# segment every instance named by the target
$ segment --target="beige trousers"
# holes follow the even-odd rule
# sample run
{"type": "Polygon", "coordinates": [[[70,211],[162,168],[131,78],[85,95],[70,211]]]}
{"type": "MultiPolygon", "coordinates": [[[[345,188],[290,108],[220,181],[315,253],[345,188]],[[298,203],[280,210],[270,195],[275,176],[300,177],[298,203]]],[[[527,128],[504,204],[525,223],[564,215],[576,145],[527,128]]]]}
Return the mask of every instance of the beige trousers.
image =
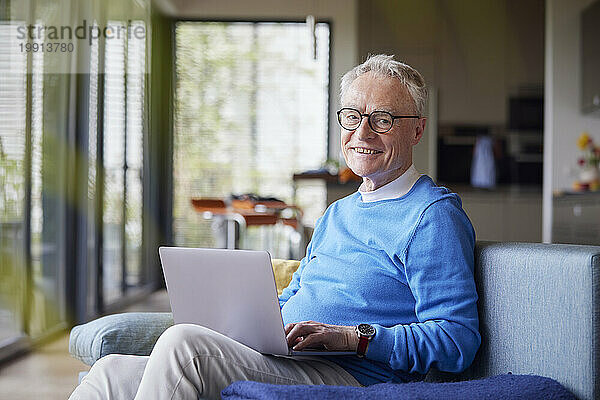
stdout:
{"type": "Polygon", "coordinates": [[[314,384],[360,386],[358,382],[347,372],[336,364],[319,357],[296,357],[292,358],[264,355],[210,329],[195,325],[181,324],[170,328],[161,335],[149,357],[124,355],[108,355],[97,361],[83,380],[71,395],[70,400],[101,400],[204,399],[219,399],[221,390],[236,381],[247,380],[278,384],[314,384]]]}

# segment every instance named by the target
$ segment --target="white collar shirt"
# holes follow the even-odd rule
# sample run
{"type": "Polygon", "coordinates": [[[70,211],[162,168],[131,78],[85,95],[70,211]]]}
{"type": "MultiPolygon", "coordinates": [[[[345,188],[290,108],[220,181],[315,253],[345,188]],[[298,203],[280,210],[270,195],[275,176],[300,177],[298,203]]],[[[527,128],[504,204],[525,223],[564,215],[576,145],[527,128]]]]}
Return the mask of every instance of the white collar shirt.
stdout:
{"type": "Polygon", "coordinates": [[[359,189],[360,194],[363,202],[371,202],[392,199],[401,197],[408,193],[414,184],[419,178],[421,175],[415,168],[414,164],[410,164],[412,165],[400,176],[394,180],[372,191],[362,191],[359,189]]]}

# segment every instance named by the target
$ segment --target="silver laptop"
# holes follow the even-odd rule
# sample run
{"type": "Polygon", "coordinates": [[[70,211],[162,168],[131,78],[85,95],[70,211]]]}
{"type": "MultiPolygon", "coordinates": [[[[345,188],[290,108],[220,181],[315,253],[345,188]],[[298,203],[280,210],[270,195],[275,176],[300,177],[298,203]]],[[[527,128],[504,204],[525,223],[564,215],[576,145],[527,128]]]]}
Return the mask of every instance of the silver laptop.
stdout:
{"type": "Polygon", "coordinates": [[[270,255],[267,251],[234,250],[168,247],[160,247],[159,252],[174,320],[175,324],[186,323],[201,325],[231,338],[261,353],[286,356],[301,355],[351,355],[356,353],[318,350],[293,351],[288,347],[275,284],[270,255]]]}

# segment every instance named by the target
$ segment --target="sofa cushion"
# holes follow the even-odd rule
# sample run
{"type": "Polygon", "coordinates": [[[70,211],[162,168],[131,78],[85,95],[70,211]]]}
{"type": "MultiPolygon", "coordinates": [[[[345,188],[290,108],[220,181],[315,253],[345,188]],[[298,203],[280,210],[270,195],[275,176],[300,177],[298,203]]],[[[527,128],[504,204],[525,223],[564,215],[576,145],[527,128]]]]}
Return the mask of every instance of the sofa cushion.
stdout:
{"type": "Polygon", "coordinates": [[[272,264],[276,283],[278,295],[280,295],[285,287],[287,287],[291,280],[293,273],[299,268],[300,261],[292,260],[276,259],[272,259],[272,264]]]}
{"type": "Polygon", "coordinates": [[[111,315],[100,318],[83,325],[74,327],[71,331],[69,343],[69,350],[72,356],[80,360],[86,364],[91,365],[100,358],[109,354],[149,355],[153,348],[159,336],[169,327],[174,324],[171,313],[125,313],[111,315]]]}
{"type": "Polygon", "coordinates": [[[400,400],[405,399],[434,400],[493,399],[570,400],[575,400],[574,396],[565,388],[553,379],[531,375],[513,375],[507,374],[479,380],[447,383],[418,382],[399,384],[386,383],[373,385],[368,387],[350,387],[317,385],[313,386],[305,385],[277,385],[246,381],[240,381],[234,383],[222,391],[222,400],[263,400],[272,399],[285,400],[342,399],[346,400],[361,399],[369,400],[376,399],[389,399],[400,400]]]}

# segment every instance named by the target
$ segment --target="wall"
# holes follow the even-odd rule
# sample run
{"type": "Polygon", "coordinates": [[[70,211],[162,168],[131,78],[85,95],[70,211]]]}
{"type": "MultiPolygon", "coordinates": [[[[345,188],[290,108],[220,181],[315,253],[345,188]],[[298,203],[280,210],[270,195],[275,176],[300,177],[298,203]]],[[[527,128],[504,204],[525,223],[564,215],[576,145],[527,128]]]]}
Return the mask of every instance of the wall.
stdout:
{"type": "MultiPolygon", "coordinates": [[[[359,0],[358,54],[362,60],[370,53],[385,53],[392,54],[417,68],[424,76],[430,87],[437,91],[437,117],[439,125],[466,124],[503,125],[506,121],[508,97],[524,90],[541,92],[544,76],[544,0],[511,1],[499,0],[484,1],[472,0],[423,0],[418,2],[409,0],[359,0]]],[[[433,163],[418,158],[433,156],[419,145],[415,150],[415,162],[425,166],[433,163]]]]}
{"type": "Polygon", "coordinates": [[[482,2],[477,0],[425,0],[417,2],[406,0],[359,0],[359,55],[362,59],[369,53],[391,53],[420,69],[428,81],[435,83],[439,91],[439,123],[504,123],[507,115],[507,97],[524,87],[541,87],[543,82],[544,60],[544,25],[543,0],[512,1],[496,0],[482,2]],[[433,59],[433,65],[426,64],[433,59]]]}
{"type": "Polygon", "coordinates": [[[505,124],[507,97],[523,87],[541,88],[543,80],[543,0],[530,0],[517,2],[497,0],[483,2],[476,0],[425,0],[417,2],[408,0],[317,0],[302,2],[294,1],[263,0],[253,1],[251,7],[244,0],[218,1],[158,0],[155,5],[168,15],[186,18],[252,18],[256,19],[287,18],[302,20],[309,14],[332,21],[332,59],[329,156],[337,159],[339,155],[339,133],[335,113],[339,106],[339,78],[370,53],[391,53],[420,70],[437,96],[430,106],[432,110],[430,130],[415,150],[415,162],[421,171],[435,175],[436,121],[440,124],[505,124]]]}
{"type": "Polygon", "coordinates": [[[336,0],[304,1],[280,0],[254,0],[250,2],[243,0],[231,0],[227,1],[213,0],[192,1],[186,0],[156,0],[156,5],[162,12],[168,15],[181,18],[222,19],[255,19],[259,20],[278,19],[293,19],[303,21],[307,15],[314,15],[317,20],[329,20],[331,24],[331,49],[332,49],[330,90],[331,98],[329,121],[330,136],[329,143],[329,157],[338,159],[340,145],[339,138],[339,128],[335,112],[339,107],[339,82],[342,75],[356,64],[358,60],[357,45],[358,41],[357,16],[357,5],[356,0],[336,0]]]}
{"type": "Polygon", "coordinates": [[[571,187],[579,151],[576,145],[576,140],[582,131],[588,131],[596,141],[600,140],[600,118],[583,115],[580,110],[581,85],[580,68],[580,12],[595,0],[546,0],[546,54],[545,63],[546,73],[545,82],[544,179],[544,225],[543,230],[545,243],[551,241],[552,221],[552,198],[555,191],[567,190],[571,187]]]}

